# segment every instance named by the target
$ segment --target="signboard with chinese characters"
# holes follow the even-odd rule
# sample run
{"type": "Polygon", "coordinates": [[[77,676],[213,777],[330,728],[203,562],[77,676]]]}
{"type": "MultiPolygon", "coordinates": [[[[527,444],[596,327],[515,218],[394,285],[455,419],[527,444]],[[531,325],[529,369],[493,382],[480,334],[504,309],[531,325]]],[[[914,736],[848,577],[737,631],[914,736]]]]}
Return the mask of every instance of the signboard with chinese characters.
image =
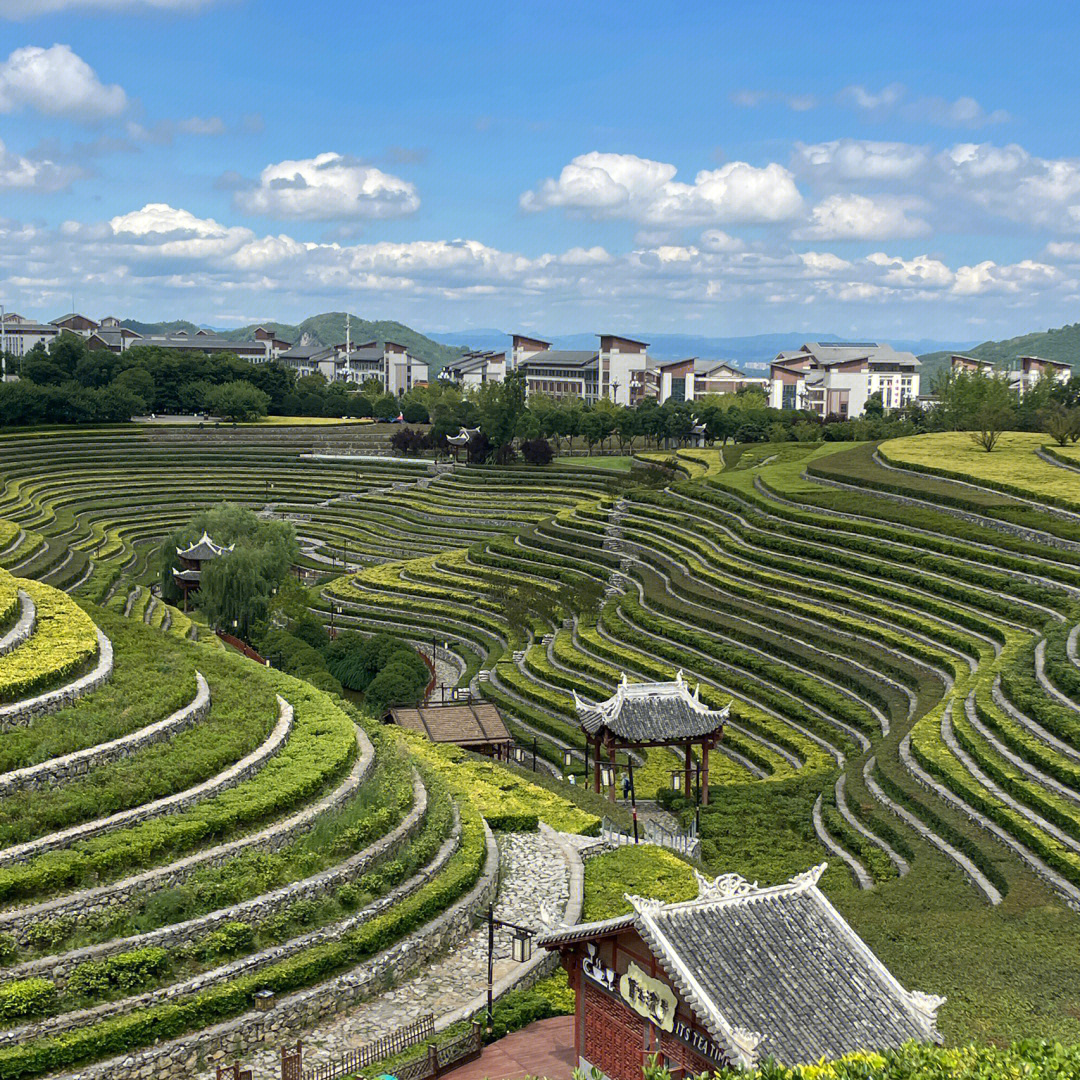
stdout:
{"type": "Polygon", "coordinates": [[[631,962],[619,981],[619,993],[623,1000],[636,1012],[662,1030],[669,1032],[673,1031],[676,1003],[675,993],[669,985],[648,975],[636,964],[631,962]]]}

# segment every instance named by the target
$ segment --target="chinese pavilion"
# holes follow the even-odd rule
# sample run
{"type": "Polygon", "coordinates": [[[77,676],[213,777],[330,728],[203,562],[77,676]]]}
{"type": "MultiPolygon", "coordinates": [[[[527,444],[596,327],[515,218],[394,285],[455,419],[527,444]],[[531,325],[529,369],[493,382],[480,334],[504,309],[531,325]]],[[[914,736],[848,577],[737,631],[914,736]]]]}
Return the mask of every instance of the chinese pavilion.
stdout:
{"type": "Polygon", "coordinates": [[[177,548],[176,553],[182,568],[173,570],[174,581],[184,594],[184,610],[187,610],[188,593],[198,590],[200,584],[202,563],[217,558],[232,551],[235,545],[224,546],[216,544],[204,530],[202,537],[196,542],[185,549],[177,548]]]}
{"type": "Polygon", "coordinates": [[[895,1048],[910,1040],[940,1042],[935,1014],[945,999],[904,989],[817,887],[824,863],[778,886],[761,888],[732,873],[710,880],[698,875],[699,895],[693,900],[673,904],[627,895],[633,911],[625,916],[553,930],[537,939],[540,946],[558,951],[576,996],[575,1043],[579,1065],[587,1072],[594,1065],[610,1080],[640,1080],[644,1063],[653,1054],[678,1077],[726,1068],[753,1068],[768,1056],[789,1067],[855,1052],[895,1048]]]}
{"type": "MultiPolygon", "coordinates": [[[[700,701],[700,685],[691,692],[680,669],[673,682],[629,683],[624,673],[614,695],[605,701],[597,703],[586,702],[574,691],[574,699],[583,732],[593,748],[594,790],[600,792],[601,748],[606,749],[609,760],[614,763],[617,751],[655,746],[681,746],[685,751],[685,791],[690,792],[693,745],[701,747],[702,803],[708,804],[708,787],[709,751],[719,742],[730,705],[718,710],[710,708],[700,701]]],[[[614,781],[609,788],[609,796],[614,799],[614,781]]]]}

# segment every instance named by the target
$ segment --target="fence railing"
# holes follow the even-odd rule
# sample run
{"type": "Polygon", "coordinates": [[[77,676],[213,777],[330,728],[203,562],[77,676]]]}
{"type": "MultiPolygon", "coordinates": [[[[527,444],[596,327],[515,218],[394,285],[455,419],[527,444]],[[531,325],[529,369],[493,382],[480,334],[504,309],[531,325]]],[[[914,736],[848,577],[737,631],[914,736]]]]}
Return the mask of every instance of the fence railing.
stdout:
{"type": "Polygon", "coordinates": [[[638,842],[654,844],[690,857],[697,857],[700,842],[693,823],[689,832],[672,831],[652,820],[647,819],[639,822],[637,842],[632,833],[623,830],[609,819],[603,818],[601,826],[601,838],[604,842],[620,846],[638,842]]]}
{"type": "Polygon", "coordinates": [[[434,1036],[434,1018],[432,1014],[427,1014],[416,1021],[398,1028],[362,1046],[348,1052],[336,1061],[314,1066],[303,1071],[303,1080],[334,1080],[357,1072],[374,1063],[396,1055],[434,1036]]]}
{"type": "MultiPolygon", "coordinates": [[[[353,1075],[372,1065],[426,1042],[426,1051],[414,1059],[394,1066],[395,1080],[433,1080],[442,1073],[479,1057],[483,1046],[483,1027],[476,1019],[465,1032],[440,1044],[435,1042],[434,1019],[430,1014],[419,1019],[346,1054],[338,1060],[303,1070],[302,1080],[330,1080],[353,1075]]],[[[282,1078],[286,1080],[286,1048],[282,1050],[282,1078]]]]}

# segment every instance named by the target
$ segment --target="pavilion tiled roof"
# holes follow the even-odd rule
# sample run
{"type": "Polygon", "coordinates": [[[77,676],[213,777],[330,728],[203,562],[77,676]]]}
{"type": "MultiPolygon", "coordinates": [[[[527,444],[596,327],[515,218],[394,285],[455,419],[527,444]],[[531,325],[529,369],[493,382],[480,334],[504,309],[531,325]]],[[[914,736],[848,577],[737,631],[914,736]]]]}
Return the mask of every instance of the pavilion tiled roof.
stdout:
{"type": "Polygon", "coordinates": [[[631,916],[556,930],[539,938],[538,944],[551,948],[622,931],[633,925],[703,1026],[732,1059],[749,1068],[770,1055],[785,1066],[810,1063],[856,1051],[895,1048],[908,1041],[940,1041],[935,1017],[945,999],[904,989],[817,887],[824,863],[780,886],[761,888],[732,873],[710,881],[699,876],[699,897],[674,905],[627,895],[635,913],[631,916]]]}
{"type": "Polygon", "coordinates": [[[233,550],[234,545],[225,546],[219,545],[212,540],[205,531],[200,539],[186,549],[176,548],[177,556],[192,561],[200,562],[216,558],[233,550]]]}
{"type": "Polygon", "coordinates": [[[691,693],[680,669],[673,682],[629,683],[624,674],[613,696],[603,702],[590,703],[583,700],[574,692],[575,705],[585,732],[593,736],[605,730],[623,740],[645,742],[697,738],[718,731],[726,720],[729,709],[712,710],[700,701],[698,687],[691,693]]]}

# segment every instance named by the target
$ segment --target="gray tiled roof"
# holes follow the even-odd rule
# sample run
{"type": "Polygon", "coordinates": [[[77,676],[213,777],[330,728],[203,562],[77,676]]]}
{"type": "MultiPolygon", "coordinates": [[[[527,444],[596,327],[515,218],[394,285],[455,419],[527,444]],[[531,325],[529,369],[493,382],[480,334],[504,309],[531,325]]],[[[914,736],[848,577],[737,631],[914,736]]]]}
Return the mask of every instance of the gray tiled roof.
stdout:
{"type": "Polygon", "coordinates": [[[593,350],[546,350],[521,360],[519,367],[534,367],[539,365],[564,367],[573,366],[579,366],[584,367],[599,361],[598,351],[593,350]]]}
{"type": "Polygon", "coordinates": [[[695,738],[720,730],[729,710],[712,710],[700,702],[697,690],[691,693],[680,671],[673,682],[647,683],[628,683],[625,675],[611,698],[596,704],[585,702],[574,692],[575,703],[584,730],[593,736],[604,729],[622,740],[643,742],[695,738]]]}
{"type": "MultiPolygon", "coordinates": [[[[760,888],[733,874],[709,882],[699,876],[700,897],[674,905],[628,896],[636,911],[633,923],[687,1003],[716,1041],[747,1067],[770,1056],[789,1067],[860,1050],[895,1048],[910,1040],[941,1041],[935,1026],[935,1012],[944,999],[907,991],[872,952],[816,886],[824,864],[778,887],[760,888]]],[[[539,944],[553,947],[585,937],[624,930],[618,919],[604,924],[585,924],[543,936],[539,944]]]]}
{"type": "Polygon", "coordinates": [[[204,561],[216,558],[233,550],[233,544],[226,547],[216,543],[204,532],[201,538],[186,549],[177,549],[177,555],[192,561],[204,561]]]}

